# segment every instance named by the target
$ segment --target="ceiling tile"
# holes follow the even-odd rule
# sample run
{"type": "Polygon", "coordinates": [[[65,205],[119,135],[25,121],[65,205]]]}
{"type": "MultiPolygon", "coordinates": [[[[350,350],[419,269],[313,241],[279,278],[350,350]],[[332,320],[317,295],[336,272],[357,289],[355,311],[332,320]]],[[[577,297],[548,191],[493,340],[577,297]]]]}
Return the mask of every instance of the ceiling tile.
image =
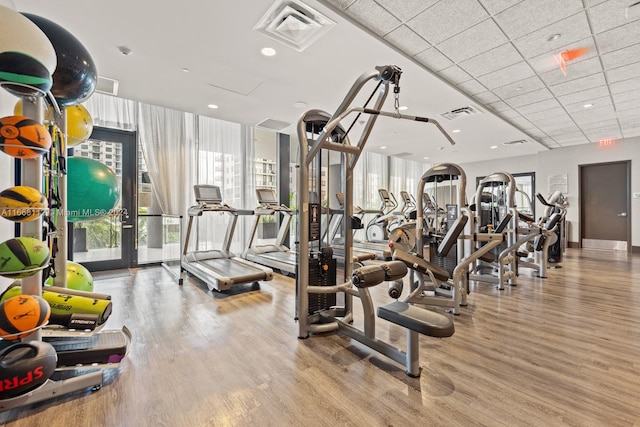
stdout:
{"type": "Polygon", "coordinates": [[[584,138],[584,134],[576,125],[561,128],[548,132],[548,135],[552,137],[557,140],[566,140],[578,138],[584,138]]]}
{"type": "Polygon", "coordinates": [[[609,90],[607,86],[601,85],[602,86],[595,87],[581,91],[564,95],[558,96],[559,101],[564,105],[568,105],[577,103],[582,102],[590,101],[594,99],[601,98],[609,95],[609,90]]]}
{"type": "Polygon", "coordinates": [[[497,88],[532,76],[534,73],[530,66],[525,62],[520,62],[477,78],[479,81],[489,89],[497,88]]]}
{"type": "Polygon", "coordinates": [[[566,76],[558,69],[545,73],[540,74],[540,78],[548,85],[551,86],[571,81],[583,77],[602,72],[602,68],[598,57],[591,57],[593,58],[567,64],[566,72],[566,76]]]}
{"type": "MultiPolygon", "coordinates": [[[[529,120],[534,123],[538,123],[540,121],[546,121],[555,117],[559,117],[566,116],[566,112],[561,106],[557,105],[556,107],[552,108],[544,109],[529,113],[523,113],[524,116],[529,120]]],[[[522,109],[518,110],[522,112],[522,109]]]]}
{"type": "Polygon", "coordinates": [[[619,127],[615,126],[610,127],[606,127],[595,129],[591,131],[586,132],[587,137],[592,141],[596,141],[603,138],[622,138],[622,134],[619,127]]]}
{"type": "Polygon", "coordinates": [[[603,65],[605,69],[611,69],[630,64],[635,62],[640,61],[640,44],[636,44],[631,46],[602,55],[602,59],[603,65]]]}
{"type": "Polygon", "coordinates": [[[526,105],[519,107],[518,110],[520,113],[528,117],[532,114],[537,112],[560,107],[559,102],[555,99],[551,98],[546,100],[526,105]]]}
{"type": "Polygon", "coordinates": [[[503,33],[492,20],[488,19],[438,44],[439,49],[450,58],[456,62],[460,62],[464,60],[487,51],[508,41],[506,37],[503,33]]]}
{"type": "Polygon", "coordinates": [[[486,91],[475,94],[474,97],[475,99],[484,104],[487,104],[493,102],[499,101],[500,99],[497,95],[490,91],[486,91]]]}
{"type": "Polygon", "coordinates": [[[416,54],[414,58],[431,70],[437,72],[450,66],[454,64],[454,63],[439,51],[435,48],[432,47],[417,55],[416,54]]]}
{"type": "Polygon", "coordinates": [[[494,15],[522,1],[523,0],[480,0],[480,1],[488,11],[490,14],[494,15]]]}
{"type": "Polygon", "coordinates": [[[616,82],[609,85],[612,94],[616,94],[621,93],[632,90],[640,89],[640,76],[635,78],[624,81],[616,82]]]}
{"type": "Polygon", "coordinates": [[[458,66],[455,65],[440,71],[439,75],[443,77],[453,84],[457,84],[471,79],[471,76],[458,66]]]}
{"type": "Polygon", "coordinates": [[[640,136],[640,127],[636,128],[631,128],[623,129],[623,134],[624,138],[629,138],[633,137],[640,136]]]}
{"type": "Polygon", "coordinates": [[[480,83],[476,80],[473,79],[456,85],[465,92],[470,95],[474,95],[482,93],[486,91],[486,87],[485,87],[480,83]]]}
{"type": "Polygon", "coordinates": [[[508,9],[496,15],[494,18],[509,37],[514,39],[542,28],[575,14],[583,9],[583,5],[581,0],[525,0],[515,6],[508,9]]]}
{"type": "Polygon", "coordinates": [[[598,122],[603,120],[614,119],[616,118],[616,114],[614,110],[612,105],[609,105],[598,108],[591,108],[576,112],[572,112],[571,116],[578,125],[581,125],[587,122],[598,122]]]}
{"type": "Polygon", "coordinates": [[[582,137],[584,138],[567,141],[565,141],[560,144],[563,147],[565,147],[577,145],[587,144],[591,142],[586,138],[582,137]]]}
{"type": "Polygon", "coordinates": [[[500,116],[507,119],[512,120],[518,118],[522,118],[522,117],[518,111],[511,109],[500,112],[500,116]]]}
{"type": "MultiPolygon", "coordinates": [[[[632,109],[622,110],[616,112],[616,116],[620,119],[625,119],[636,116],[640,114],[640,108],[634,108],[632,109]]],[[[640,125],[640,122],[637,124],[640,125]]]]}
{"type": "Polygon", "coordinates": [[[403,25],[387,34],[384,38],[395,46],[412,56],[424,51],[430,47],[429,43],[428,43],[405,25],[403,25]]]}
{"type": "Polygon", "coordinates": [[[606,96],[604,97],[596,98],[592,98],[587,101],[589,102],[583,101],[570,104],[565,104],[564,106],[565,110],[569,113],[584,111],[585,109],[584,105],[588,103],[588,104],[592,104],[592,107],[586,107],[589,108],[596,108],[607,105],[612,105],[612,101],[610,96],[606,96]]]}
{"type": "Polygon", "coordinates": [[[516,63],[522,61],[522,57],[515,49],[511,43],[505,43],[505,44],[473,57],[458,64],[460,66],[473,76],[477,77],[497,70],[516,63]]]}
{"type": "Polygon", "coordinates": [[[635,110],[640,108],[640,101],[636,99],[636,100],[629,101],[616,103],[615,106],[616,111],[619,112],[630,110],[635,110]]]}
{"type": "Polygon", "coordinates": [[[628,101],[635,100],[640,104],[640,89],[635,89],[637,90],[632,90],[612,95],[614,103],[619,103],[628,101]]]}
{"type": "Polygon", "coordinates": [[[598,128],[605,127],[610,127],[617,126],[618,124],[618,119],[608,119],[604,120],[593,120],[589,122],[581,124],[580,128],[584,131],[591,130],[598,128]]]}
{"type": "MultiPolygon", "coordinates": [[[[563,47],[588,38],[591,34],[589,25],[586,16],[585,12],[581,12],[549,26],[528,34],[515,40],[512,39],[513,43],[525,58],[532,58],[545,53],[557,53],[561,51],[563,47]],[[548,37],[557,33],[563,34],[559,39],[550,42],[546,41],[548,37]]],[[[558,1],[557,3],[563,3],[558,1]]]]}
{"type": "Polygon", "coordinates": [[[439,0],[374,0],[399,19],[404,22],[414,17],[434,4],[439,0]]]}
{"type": "Polygon", "coordinates": [[[633,2],[629,1],[611,0],[589,8],[587,13],[588,13],[594,34],[597,34],[602,32],[628,23],[638,19],[639,17],[630,18],[625,17],[625,12],[628,5],[633,2]]]}
{"type": "Polygon", "coordinates": [[[527,119],[520,116],[515,116],[517,117],[508,118],[508,120],[507,121],[521,128],[525,128],[525,127],[529,128],[532,126],[531,122],[527,120],[527,119]]]}
{"type": "Polygon", "coordinates": [[[610,84],[630,79],[636,77],[640,75],[640,62],[636,62],[636,63],[629,65],[609,70],[606,71],[607,79],[610,84]]]}
{"type": "Polygon", "coordinates": [[[407,25],[432,44],[437,44],[450,37],[461,32],[487,18],[488,14],[480,4],[475,0],[441,0],[426,11],[407,22],[407,25]]]}
{"type": "Polygon", "coordinates": [[[326,0],[328,3],[333,5],[342,10],[344,10],[345,9],[358,0],[326,0]]]}
{"type": "Polygon", "coordinates": [[[486,107],[494,111],[499,113],[499,112],[508,110],[513,109],[503,101],[496,101],[498,102],[493,102],[486,105],[486,107]]]}
{"type": "Polygon", "coordinates": [[[382,36],[388,33],[400,25],[401,23],[397,18],[393,16],[386,10],[372,0],[359,0],[346,9],[346,13],[356,19],[372,31],[377,34],[382,36]]]}
{"type": "Polygon", "coordinates": [[[548,112],[545,116],[530,121],[544,131],[551,131],[554,129],[559,129],[563,128],[567,126],[567,122],[571,122],[571,118],[563,111],[559,109],[555,109],[551,112],[548,112]]]}
{"type": "Polygon", "coordinates": [[[550,89],[556,96],[560,96],[590,89],[596,87],[606,85],[606,81],[603,73],[598,73],[592,75],[576,79],[551,86],[550,89]]]}
{"type": "Polygon", "coordinates": [[[638,128],[640,128],[640,111],[633,116],[631,116],[619,119],[619,122],[623,129],[638,128]]]}
{"type": "Polygon", "coordinates": [[[493,90],[494,93],[504,99],[508,99],[514,97],[523,95],[527,93],[535,91],[545,87],[544,83],[540,79],[538,76],[533,76],[528,78],[511,83],[511,84],[500,87],[493,90]]]}
{"type": "Polygon", "coordinates": [[[553,98],[553,96],[546,87],[538,90],[534,91],[518,96],[512,97],[506,100],[509,105],[516,108],[553,98]]]}
{"type": "Polygon", "coordinates": [[[630,23],[599,34],[595,36],[599,50],[601,55],[636,44],[640,38],[640,26],[636,23],[630,23]]]}

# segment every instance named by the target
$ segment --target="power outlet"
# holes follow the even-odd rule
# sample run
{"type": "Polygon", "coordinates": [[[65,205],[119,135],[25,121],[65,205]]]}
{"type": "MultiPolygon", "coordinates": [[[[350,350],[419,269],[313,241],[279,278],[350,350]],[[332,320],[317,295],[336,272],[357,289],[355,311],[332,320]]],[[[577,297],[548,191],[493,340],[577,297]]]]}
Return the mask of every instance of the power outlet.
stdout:
{"type": "Polygon", "coordinates": [[[633,194],[633,198],[636,199],[640,199],[640,192],[634,192],[633,194]]]}

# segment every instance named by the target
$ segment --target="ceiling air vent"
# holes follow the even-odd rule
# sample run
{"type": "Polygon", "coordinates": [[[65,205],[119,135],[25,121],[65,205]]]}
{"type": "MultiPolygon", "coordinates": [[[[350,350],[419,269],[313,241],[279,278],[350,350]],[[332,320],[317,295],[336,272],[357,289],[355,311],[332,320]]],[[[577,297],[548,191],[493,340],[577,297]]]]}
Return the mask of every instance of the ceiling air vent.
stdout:
{"type": "Polygon", "coordinates": [[[257,127],[266,128],[278,131],[282,130],[286,128],[291,125],[290,123],[273,119],[268,118],[255,125],[257,127]]]}
{"type": "Polygon", "coordinates": [[[277,40],[282,43],[299,51],[303,51],[305,49],[333,27],[336,23],[312,8],[298,1],[284,0],[277,0],[256,25],[254,29],[259,31],[277,40]]]}
{"type": "Polygon", "coordinates": [[[393,154],[390,156],[397,157],[405,157],[413,155],[413,153],[405,152],[401,152],[399,153],[393,154]]]}
{"type": "Polygon", "coordinates": [[[95,91],[101,93],[110,95],[117,96],[119,84],[118,80],[108,78],[100,76],[98,76],[97,81],[96,87],[95,91]]]}
{"type": "Polygon", "coordinates": [[[453,120],[462,117],[478,114],[482,113],[477,107],[471,106],[467,106],[452,110],[448,112],[442,113],[439,115],[449,120],[453,120]]]}
{"type": "Polygon", "coordinates": [[[523,144],[527,143],[527,140],[521,139],[523,140],[517,140],[502,142],[502,145],[507,146],[511,146],[523,144]]]}

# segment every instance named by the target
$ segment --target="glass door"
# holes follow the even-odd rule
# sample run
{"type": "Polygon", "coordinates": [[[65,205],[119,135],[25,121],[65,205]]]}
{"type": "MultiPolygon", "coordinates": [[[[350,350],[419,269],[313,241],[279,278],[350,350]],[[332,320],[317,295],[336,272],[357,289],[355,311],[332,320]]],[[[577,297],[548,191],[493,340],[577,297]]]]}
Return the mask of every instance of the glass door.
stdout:
{"type": "MultiPolygon", "coordinates": [[[[135,195],[137,163],[137,145],[135,132],[114,129],[94,127],[92,134],[88,141],[73,147],[73,157],[87,158],[96,161],[112,170],[116,174],[118,190],[120,197],[113,209],[105,210],[104,214],[97,219],[77,220],[69,224],[69,248],[71,260],[81,263],[91,271],[108,270],[135,267],[137,263],[137,249],[135,245],[136,212],[135,195]]],[[[97,165],[96,170],[88,169],[87,179],[100,179],[100,165],[92,161],[92,165],[97,165]]],[[[68,187],[69,197],[74,190],[74,184],[69,178],[68,187]]],[[[100,198],[99,193],[94,196],[100,198]]]]}

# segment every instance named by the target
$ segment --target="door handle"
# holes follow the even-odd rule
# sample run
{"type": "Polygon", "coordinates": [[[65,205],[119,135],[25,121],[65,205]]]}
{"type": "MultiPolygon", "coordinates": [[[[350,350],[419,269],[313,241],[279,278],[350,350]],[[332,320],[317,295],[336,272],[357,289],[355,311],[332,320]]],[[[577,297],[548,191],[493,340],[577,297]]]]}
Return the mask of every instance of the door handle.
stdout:
{"type": "Polygon", "coordinates": [[[133,225],[122,225],[122,228],[125,229],[129,229],[133,228],[133,225]]]}
{"type": "Polygon", "coordinates": [[[625,212],[621,212],[623,213],[620,213],[616,216],[621,217],[627,217],[627,213],[625,212]]]}

